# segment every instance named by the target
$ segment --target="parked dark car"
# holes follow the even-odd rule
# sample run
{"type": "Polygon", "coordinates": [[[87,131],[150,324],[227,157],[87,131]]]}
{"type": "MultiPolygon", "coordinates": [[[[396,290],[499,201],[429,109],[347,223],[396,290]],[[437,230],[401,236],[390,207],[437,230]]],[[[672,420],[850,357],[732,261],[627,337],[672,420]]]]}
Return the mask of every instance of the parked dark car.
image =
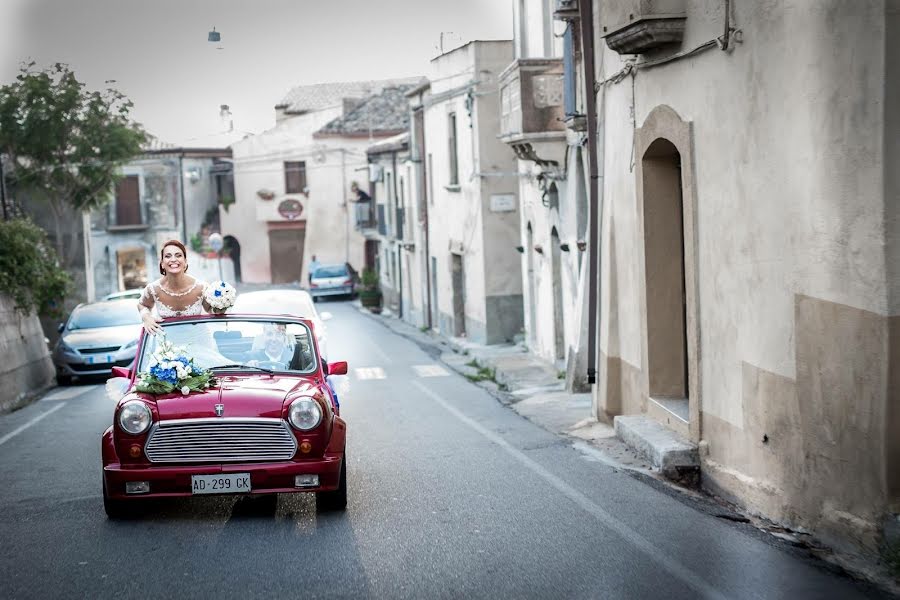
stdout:
{"type": "Polygon", "coordinates": [[[141,320],[134,299],[96,302],[78,305],[72,312],[66,322],[59,325],[60,338],[53,351],[52,356],[57,374],[57,380],[60,385],[68,385],[76,378],[94,376],[108,377],[112,366],[128,367],[133,362],[142,328],[141,320]]]}

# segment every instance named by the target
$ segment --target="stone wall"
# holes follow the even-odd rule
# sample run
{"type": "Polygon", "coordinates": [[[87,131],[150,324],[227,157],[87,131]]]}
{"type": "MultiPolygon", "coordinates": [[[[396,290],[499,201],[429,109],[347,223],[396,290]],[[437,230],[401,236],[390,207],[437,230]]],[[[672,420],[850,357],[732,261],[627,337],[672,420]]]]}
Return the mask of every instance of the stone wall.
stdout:
{"type": "Polygon", "coordinates": [[[13,410],[30,400],[38,392],[54,384],[54,370],[39,319],[33,314],[26,317],[16,310],[12,301],[4,295],[0,295],[0,356],[5,357],[0,366],[0,414],[13,410]]]}

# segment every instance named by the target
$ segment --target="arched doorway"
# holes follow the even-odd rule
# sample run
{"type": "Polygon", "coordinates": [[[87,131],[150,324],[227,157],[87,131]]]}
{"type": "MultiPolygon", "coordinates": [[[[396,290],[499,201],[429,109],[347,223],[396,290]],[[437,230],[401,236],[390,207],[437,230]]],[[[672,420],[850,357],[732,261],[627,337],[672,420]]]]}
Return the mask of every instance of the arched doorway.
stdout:
{"type": "Polygon", "coordinates": [[[239,283],[242,281],[241,274],[241,265],[240,261],[241,255],[241,249],[240,244],[234,236],[226,235],[223,239],[224,243],[223,250],[223,254],[229,256],[233,263],[235,283],[239,283]]]}
{"type": "Polygon", "coordinates": [[[684,213],[682,185],[682,157],[674,144],[665,138],[658,138],[649,145],[642,158],[645,281],[649,394],[651,398],[688,423],[690,417],[689,402],[688,349],[685,271],[684,213]]]}
{"type": "Polygon", "coordinates": [[[565,359],[565,338],[563,318],[563,305],[560,238],[557,230],[554,226],[551,231],[551,258],[553,297],[554,343],[554,357],[558,360],[565,359]]]}

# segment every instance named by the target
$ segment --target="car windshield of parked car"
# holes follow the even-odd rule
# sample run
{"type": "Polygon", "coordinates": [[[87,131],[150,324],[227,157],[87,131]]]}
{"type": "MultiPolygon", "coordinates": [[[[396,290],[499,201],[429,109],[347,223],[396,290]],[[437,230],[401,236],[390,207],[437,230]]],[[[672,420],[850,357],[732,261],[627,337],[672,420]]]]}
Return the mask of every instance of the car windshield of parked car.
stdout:
{"type": "Polygon", "coordinates": [[[205,319],[197,321],[162,323],[163,333],[155,336],[146,336],[137,371],[142,372],[148,370],[151,357],[161,340],[167,340],[179,348],[183,348],[186,356],[192,358],[195,366],[205,369],[215,369],[220,368],[238,370],[243,367],[269,369],[280,372],[313,373],[318,366],[315,346],[310,341],[310,330],[303,323],[291,323],[277,320],[249,319],[244,320],[229,317],[225,319],[205,319]]]}
{"type": "Polygon", "coordinates": [[[250,292],[238,296],[234,306],[231,310],[232,313],[257,314],[282,314],[307,318],[315,318],[317,313],[310,298],[306,293],[290,292],[268,292],[262,293],[250,292]]]}
{"type": "Polygon", "coordinates": [[[342,265],[333,265],[331,266],[324,266],[317,269],[312,277],[317,278],[327,278],[344,277],[348,276],[348,272],[346,266],[342,265]]]}
{"type": "Polygon", "coordinates": [[[67,330],[79,330],[130,325],[137,325],[141,323],[140,315],[134,302],[130,301],[118,301],[89,304],[74,309],[67,326],[67,330]]]}

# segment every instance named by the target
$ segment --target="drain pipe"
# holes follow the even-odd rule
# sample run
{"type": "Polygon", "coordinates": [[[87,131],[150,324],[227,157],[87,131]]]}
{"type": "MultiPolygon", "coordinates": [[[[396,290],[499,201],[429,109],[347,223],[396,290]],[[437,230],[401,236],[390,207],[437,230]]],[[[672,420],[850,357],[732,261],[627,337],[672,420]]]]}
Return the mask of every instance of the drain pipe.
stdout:
{"type": "Polygon", "coordinates": [[[585,81],[584,87],[587,118],[588,156],[590,178],[589,185],[589,223],[588,324],[587,380],[589,384],[597,384],[598,297],[599,293],[600,235],[600,216],[602,209],[602,186],[598,183],[602,177],[597,166],[602,164],[602,152],[603,138],[598,135],[597,106],[595,92],[595,80],[593,6],[592,0],[579,0],[579,17],[582,47],[582,58],[585,81]]]}

